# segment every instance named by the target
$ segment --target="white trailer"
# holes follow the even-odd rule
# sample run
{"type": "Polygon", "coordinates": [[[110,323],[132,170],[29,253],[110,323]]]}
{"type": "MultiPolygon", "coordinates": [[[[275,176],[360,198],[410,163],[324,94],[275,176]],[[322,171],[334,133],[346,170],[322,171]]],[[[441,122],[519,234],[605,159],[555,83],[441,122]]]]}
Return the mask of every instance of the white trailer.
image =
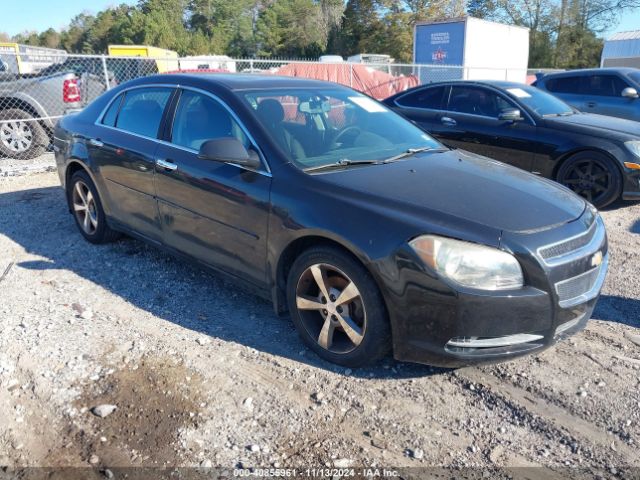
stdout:
{"type": "Polygon", "coordinates": [[[234,73],[236,72],[236,61],[225,55],[200,55],[198,56],[189,56],[180,58],[180,70],[223,70],[234,73]]]}
{"type": "Polygon", "coordinates": [[[462,17],[439,21],[418,22],[414,28],[414,63],[430,66],[420,69],[421,83],[427,83],[439,80],[461,79],[476,80],[487,79],[526,82],[529,50],[529,28],[503,24],[470,17],[462,17]]]}

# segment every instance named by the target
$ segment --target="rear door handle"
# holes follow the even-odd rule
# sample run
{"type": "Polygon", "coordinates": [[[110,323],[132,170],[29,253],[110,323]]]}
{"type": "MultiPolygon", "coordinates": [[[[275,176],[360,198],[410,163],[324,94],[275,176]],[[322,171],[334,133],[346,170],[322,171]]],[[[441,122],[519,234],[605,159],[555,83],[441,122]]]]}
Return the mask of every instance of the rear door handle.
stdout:
{"type": "Polygon", "coordinates": [[[93,139],[92,137],[89,141],[89,142],[92,146],[99,147],[103,147],[104,145],[104,143],[98,139],[93,139]]]}
{"type": "Polygon", "coordinates": [[[156,166],[157,166],[164,169],[168,171],[174,171],[178,168],[176,164],[166,160],[160,159],[156,159],[156,166]]]}
{"type": "Polygon", "coordinates": [[[441,123],[448,126],[453,126],[457,125],[456,119],[455,121],[454,119],[444,116],[446,117],[441,117],[441,123]]]}
{"type": "Polygon", "coordinates": [[[587,107],[592,108],[597,106],[597,103],[592,101],[588,102],[587,103],[587,107]]]}

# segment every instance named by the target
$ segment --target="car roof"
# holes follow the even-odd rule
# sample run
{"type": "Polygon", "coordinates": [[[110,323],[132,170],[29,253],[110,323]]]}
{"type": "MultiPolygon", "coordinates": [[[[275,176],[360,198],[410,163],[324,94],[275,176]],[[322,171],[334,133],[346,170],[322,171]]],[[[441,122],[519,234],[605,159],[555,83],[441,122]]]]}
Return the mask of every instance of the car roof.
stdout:
{"type": "Polygon", "coordinates": [[[285,76],[254,74],[230,73],[174,73],[172,74],[161,74],[144,77],[133,81],[137,84],[157,83],[182,84],[206,88],[207,85],[216,86],[235,91],[240,90],[294,88],[317,88],[321,87],[344,88],[334,83],[312,79],[285,76]]]}
{"type": "Polygon", "coordinates": [[[441,81],[424,84],[417,86],[405,91],[398,93],[389,98],[394,98],[409,92],[416,91],[424,88],[431,87],[455,85],[484,86],[493,87],[499,89],[516,88],[520,88],[528,86],[527,84],[517,82],[500,80],[452,80],[448,81],[441,81]]]}
{"type": "Polygon", "coordinates": [[[600,68],[580,69],[557,72],[548,73],[543,76],[544,79],[551,77],[562,76],[588,75],[599,74],[607,74],[616,73],[627,74],[640,71],[639,69],[627,67],[611,67],[609,68],[600,68]]]}

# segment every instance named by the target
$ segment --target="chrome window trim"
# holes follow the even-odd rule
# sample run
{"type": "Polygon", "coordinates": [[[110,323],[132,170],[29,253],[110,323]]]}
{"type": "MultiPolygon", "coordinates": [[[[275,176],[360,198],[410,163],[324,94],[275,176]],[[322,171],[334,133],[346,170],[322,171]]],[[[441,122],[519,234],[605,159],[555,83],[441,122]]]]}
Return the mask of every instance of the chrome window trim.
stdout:
{"type": "Polygon", "coordinates": [[[137,85],[122,90],[112,98],[101,112],[94,123],[95,126],[110,129],[122,133],[149,140],[184,151],[197,154],[197,150],[191,148],[185,147],[154,137],[150,137],[103,124],[102,121],[104,116],[113,102],[123,94],[131,90],[143,88],[170,88],[174,90],[189,90],[206,95],[210,97],[219,103],[228,111],[249,140],[252,146],[258,154],[264,168],[256,170],[252,169],[233,163],[227,163],[243,170],[253,172],[268,177],[272,177],[271,169],[262,151],[251,134],[235,113],[224,101],[214,94],[205,90],[195,87],[185,86],[178,84],[170,84],[155,83],[151,84],[137,85]]]}
{"type": "Polygon", "coordinates": [[[586,256],[597,251],[601,247],[605,237],[605,226],[601,217],[598,213],[595,220],[588,229],[581,233],[550,244],[544,245],[540,247],[536,250],[537,257],[546,265],[552,267],[572,262],[578,259],[586,256]],[[586,235],[594,228],[598,229],[589,243],[578,249],[563,255],[546,259],[542,256],[541,251],[545,249],[571,241],[586,235]]]}

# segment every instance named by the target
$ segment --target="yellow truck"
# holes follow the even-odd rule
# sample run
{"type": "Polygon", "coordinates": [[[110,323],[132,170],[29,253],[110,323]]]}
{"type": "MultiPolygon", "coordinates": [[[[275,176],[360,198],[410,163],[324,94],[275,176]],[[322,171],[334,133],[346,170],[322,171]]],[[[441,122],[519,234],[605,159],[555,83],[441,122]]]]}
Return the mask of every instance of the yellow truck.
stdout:
{"type": "Polygon", "coordinates": [[[10,42],[0,42],[0,72],[19,74],[34,74],[47,67],[53,64],[64,61],[67,56],[67,52],[63,50],[27,45],[10,42]]]}
{"type": "Polygon", "coordinates": [[[122,57],[141,57],[154,59],[158,72],[161,73],[178,70],[179,66],[178,54],[174,51],[151,46],[139,45],[108,45],[108,52],[109,56],[122,57]]]}

